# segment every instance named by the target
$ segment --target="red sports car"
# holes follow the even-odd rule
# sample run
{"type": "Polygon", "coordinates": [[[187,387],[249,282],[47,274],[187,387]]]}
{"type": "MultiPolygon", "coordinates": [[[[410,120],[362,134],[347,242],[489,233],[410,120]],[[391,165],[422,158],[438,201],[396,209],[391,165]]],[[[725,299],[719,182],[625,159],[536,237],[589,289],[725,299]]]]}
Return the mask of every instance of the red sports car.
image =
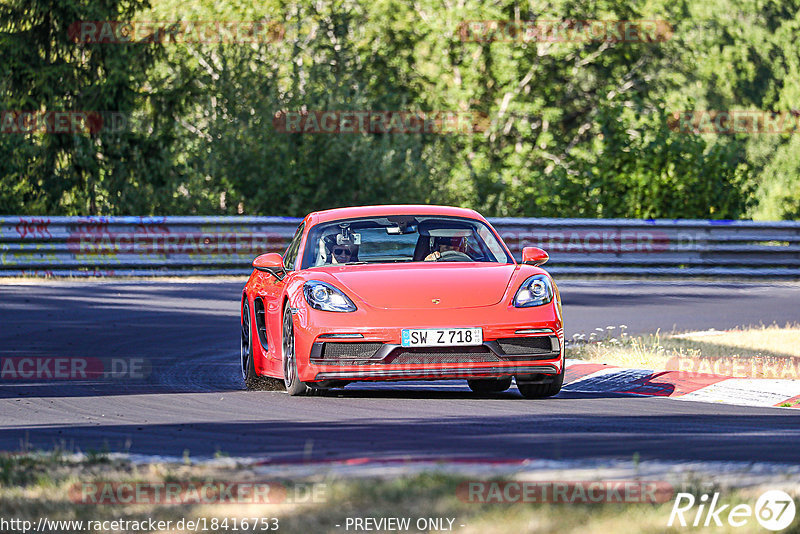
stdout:
{"type": "Polygon", "coordinates": [[[246,387],[259,390],[283,381],[289,395],[304,395],[358,381],[466,379],[471,389],[482,395],[508,390],[514,378],[524,398],[545,398],[559,393],[564,378],[564,345],[560,294],[550,275],[538,266],[548,261],[547,252],[531,246],[522,250],[522,263],[517,263],[493,227],[474,210],[443,206],[405,205],[341,208],[308,214],[299,226],[283,257],[275,252],[258,256],[253,263],[254,269],[242,293],[241,368],[246,387]]]}

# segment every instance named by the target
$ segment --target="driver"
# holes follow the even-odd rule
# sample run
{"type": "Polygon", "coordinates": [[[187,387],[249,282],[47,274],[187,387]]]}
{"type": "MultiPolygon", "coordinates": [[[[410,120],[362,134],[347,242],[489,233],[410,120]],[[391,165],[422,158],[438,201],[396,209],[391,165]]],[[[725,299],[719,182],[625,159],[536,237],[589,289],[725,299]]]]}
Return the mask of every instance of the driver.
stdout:
{"type": "Polygon", "coordinates": [[[433,251],[424,258],[424,261],[436,261],[441,258],[443,253],[450,251],[459,252],[466,255],[466,237],[434,237],[433,251]]]}

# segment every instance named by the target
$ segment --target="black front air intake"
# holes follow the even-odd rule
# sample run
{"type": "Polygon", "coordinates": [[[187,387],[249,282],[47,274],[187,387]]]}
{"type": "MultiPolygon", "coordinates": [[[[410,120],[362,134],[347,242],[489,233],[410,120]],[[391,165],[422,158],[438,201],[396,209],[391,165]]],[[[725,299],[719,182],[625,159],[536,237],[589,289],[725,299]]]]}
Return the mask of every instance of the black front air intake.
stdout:
{"type": "Polygon", "coordinates": [[[559,352],[558,339],[554,336],[536,336],[534,337],[506,338],[497,340],[498,344],[505,354],[510,355],[539,354],[555,352],[559,352]]]}
{"type": "Polygon", "coordinates": [[[367,359],[373,357],[383,344],[378,342],[335,342],[333,343],[323,343],[321,354],[322,359],[327,360],[367,359]]]}

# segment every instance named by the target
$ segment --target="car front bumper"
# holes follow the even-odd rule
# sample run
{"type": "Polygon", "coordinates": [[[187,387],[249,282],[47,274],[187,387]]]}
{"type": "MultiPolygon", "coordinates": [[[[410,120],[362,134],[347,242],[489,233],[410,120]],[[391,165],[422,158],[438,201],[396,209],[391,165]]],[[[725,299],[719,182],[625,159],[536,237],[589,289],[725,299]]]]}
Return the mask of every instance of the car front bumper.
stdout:
{"type": "Polygon", "coordinates": [[[520,309],[505,305],[445,310],[406,310],[362,309],[352,313],[325,312],[300,308],[294,316],[299,378],[306,382],[377,380],[429,380],[483,378],[515,376],[529,382],[545,381],[562,371],[564,342],[562,324],[555,303],[539,307],[520,309]],[[479,326],[483,331],[483,344],[474,346],[401,347],[401,331],[406,328],[462,328],[479,326]],[[529,340],[532,347],[518,346],[527,342],[514,340],[529,340]]]}

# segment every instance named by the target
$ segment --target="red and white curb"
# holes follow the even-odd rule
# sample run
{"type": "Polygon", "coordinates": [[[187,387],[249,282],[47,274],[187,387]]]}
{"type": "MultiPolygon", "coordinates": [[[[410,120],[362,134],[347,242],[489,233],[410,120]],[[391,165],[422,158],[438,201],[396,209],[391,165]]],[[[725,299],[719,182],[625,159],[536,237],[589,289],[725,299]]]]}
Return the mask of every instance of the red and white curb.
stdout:
{"type": "Polygon", "coordinates": [[[675,399],[749,406],[776,407],[785,406],[800,409],[800,380],[731,378],[727,376],[679,371],[664,371],[644,369],[630,369],[595,363],[587,363],[580,360],[567,360],[564,390],[572,392],[591,393],[611,393],[669,397],[675,399]]]}

